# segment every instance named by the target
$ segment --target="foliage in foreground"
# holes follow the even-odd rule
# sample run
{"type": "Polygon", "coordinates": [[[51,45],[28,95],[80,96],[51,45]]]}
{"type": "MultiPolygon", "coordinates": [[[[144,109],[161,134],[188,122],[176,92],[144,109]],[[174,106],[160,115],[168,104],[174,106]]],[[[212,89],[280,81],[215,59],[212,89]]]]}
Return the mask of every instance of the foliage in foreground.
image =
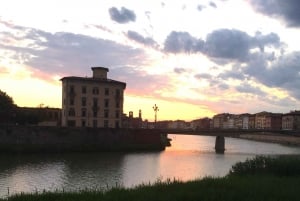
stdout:
{"type": "Polygon", "coordinates": [[[110,190],[106,192],[100,191],[85,191],[73,193],[45,193],[37,195],[19,195],[8,198],[9,201],[35,201],[39,200],[46,201],[92,201],[96,200],[103,201],[167,201],[171,201],[208,200],[212,201],[217,200],[229,201],[236,200],[242,201],[247,200],[286,200],[290,201],[299,199],[300,174],[299,170],[300,164],[300,156],[282,156],[277,158],[263,157],[256,157],[255,159],[249,160],[243,163],[239,163],[233,166],[228,176],[221,178],[206,178],[199,180],[184,182],[167,180],[166,182],[159,181],[152,185],[140,185],[133,189],[127,189],[119,187],[110,190]],[[272,165],[278,165],[276,168],[272,165]],[[285,171],[293,171],[288,173],[285,171]]]}
{"type": "Polygon", "coordinates": [[[283,155],[281,156],[272,157],[270,156],[257,156],[256,158],[252,159],[248,159],[244,162],[239,162],[232,166],[231,171],[230,169],[229,175],[238,175],[242,176],[249,175],[264,175],[287,176],[300,176],[300,156],[298,155],[283,155]]]}

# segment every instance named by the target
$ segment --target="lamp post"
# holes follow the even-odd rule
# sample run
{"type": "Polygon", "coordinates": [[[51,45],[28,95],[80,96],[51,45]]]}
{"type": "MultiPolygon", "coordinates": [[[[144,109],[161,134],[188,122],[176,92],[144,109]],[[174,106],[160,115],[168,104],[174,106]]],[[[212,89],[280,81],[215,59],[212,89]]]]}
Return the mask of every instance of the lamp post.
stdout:
{"type": "Polygon", "coordinates": [[[157,117],[157,113],[159,110],[158,106],[155,104],[153,107],[153,109],[155,113],[155,126],[156,128],[157,117]]]}

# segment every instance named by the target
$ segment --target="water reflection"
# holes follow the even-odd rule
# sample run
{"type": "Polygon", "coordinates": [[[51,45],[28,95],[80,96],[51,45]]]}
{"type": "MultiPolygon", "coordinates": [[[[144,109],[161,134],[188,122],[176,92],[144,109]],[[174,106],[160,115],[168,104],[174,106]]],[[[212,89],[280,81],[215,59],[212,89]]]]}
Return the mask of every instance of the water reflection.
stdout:
{"type": "Polygon", "coordinates": [[[175,178],[182,180],[191,180],[207,176],[223,176],[227,174],[231,166],[239,161],[243,161],[258,154],[300,154],[300,148],[294,147],[289,147],[273,144],[236,139],[226,138],[226,150],[224,155],[216,154],[214,148],[215,138],[213,137],[180,135],[169,135],[172,139],[172,147],[168,147],[165,151],[161,152],[117,153],[88,153],[82,154],[78,153],[66,154],[35,154],[13,155],[4,154],[0,155],[0,197],[7,196],[9,187],[10,194],[24,192],[31,192],[47,190],[53,191],[57,190],[75,190],[88,188],[91,189],[104,189],[119,185],[130,187],[143,183],[152,183],[159,179],[175,178]]]}
{"type": "Polygon", "coordinates": [[[101,189],[114,186],[114,185],[122,183],[122,169],[119,167],[123,167],[123,163],[124,153],[86,153],[84,154],[73,154],[65,155],[64,159],[64,163],[67,168],[66,177],[64,185],[67,190],[88,188],[101,189]]]}

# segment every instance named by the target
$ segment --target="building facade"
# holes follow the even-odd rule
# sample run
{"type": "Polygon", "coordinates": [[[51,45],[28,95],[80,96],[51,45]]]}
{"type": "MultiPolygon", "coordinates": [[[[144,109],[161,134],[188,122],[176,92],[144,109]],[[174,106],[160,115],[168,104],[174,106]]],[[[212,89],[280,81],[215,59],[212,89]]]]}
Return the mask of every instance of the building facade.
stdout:
{"type": "Polygon", "coordinates": [[[213,128],[216,129],[232,129],[234,128],[235,116],[235,115],[227,113],[224,113],[220,114],[214,115],[212,121],[213,121],[212,125],[213,123],[213,128]]]}
{"type": "Polygon", "coordinates": [[[211,119],[206,117],[206,118],[197,119],[192,121],[191,122],[191,127],[193,130],[197,130],[206,129],[206,130],[211,128],[212,119],[211,121],[211,119]]]}
{"type": "Polygon", "coordinates": [[[97,128],[102,127],[117,128],[121,127],[123,109],[124,91],[126,87],[126,83],[106,78],[107,76],[108,68],[100,67],[92,67],[93,77],[79,77],[71,76],[62,78],[62,126],[75,127],[95,127],[97,128]]]}
{"type": "Polygon", "coordinates": [[[268,113],[270,114],[266,116],[266,127],[265,127],[266,129],[277,130],[281,130],[282,126],[282,114],[278,113],[268,113]]]}
{"type": "Polygon", "coordinates": [[[285,130],[300,130],[300,111],[294,110],[296,111],[292,111],[286,114],[283,114],[282,119],[282,129],[285,130]]]}
{"type": "Polygon", "coordinates": [[[270,113],[268,112],[262,111],[264,112],[256,113],[255,116],[255,128],[258,129],[266,129],[266,119],[268,115],[269,117],[270,113]]]}

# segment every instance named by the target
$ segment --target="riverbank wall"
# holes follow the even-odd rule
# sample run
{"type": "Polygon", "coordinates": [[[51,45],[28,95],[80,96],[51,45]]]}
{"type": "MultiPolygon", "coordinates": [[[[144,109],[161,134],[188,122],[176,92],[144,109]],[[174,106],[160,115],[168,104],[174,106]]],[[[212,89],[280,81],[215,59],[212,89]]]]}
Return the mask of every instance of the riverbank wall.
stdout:
{"type": "Polygon", "coordinates": [[[122,129],[100,128],[80,128],[58,127],[30,126],[0,126],[0,152],[15,152],[19,153],[34,152],[80,152],[103,151],[159,151],[164,150],[167,145],[167,134],[159,130],[143,129],[122,129]]]}

